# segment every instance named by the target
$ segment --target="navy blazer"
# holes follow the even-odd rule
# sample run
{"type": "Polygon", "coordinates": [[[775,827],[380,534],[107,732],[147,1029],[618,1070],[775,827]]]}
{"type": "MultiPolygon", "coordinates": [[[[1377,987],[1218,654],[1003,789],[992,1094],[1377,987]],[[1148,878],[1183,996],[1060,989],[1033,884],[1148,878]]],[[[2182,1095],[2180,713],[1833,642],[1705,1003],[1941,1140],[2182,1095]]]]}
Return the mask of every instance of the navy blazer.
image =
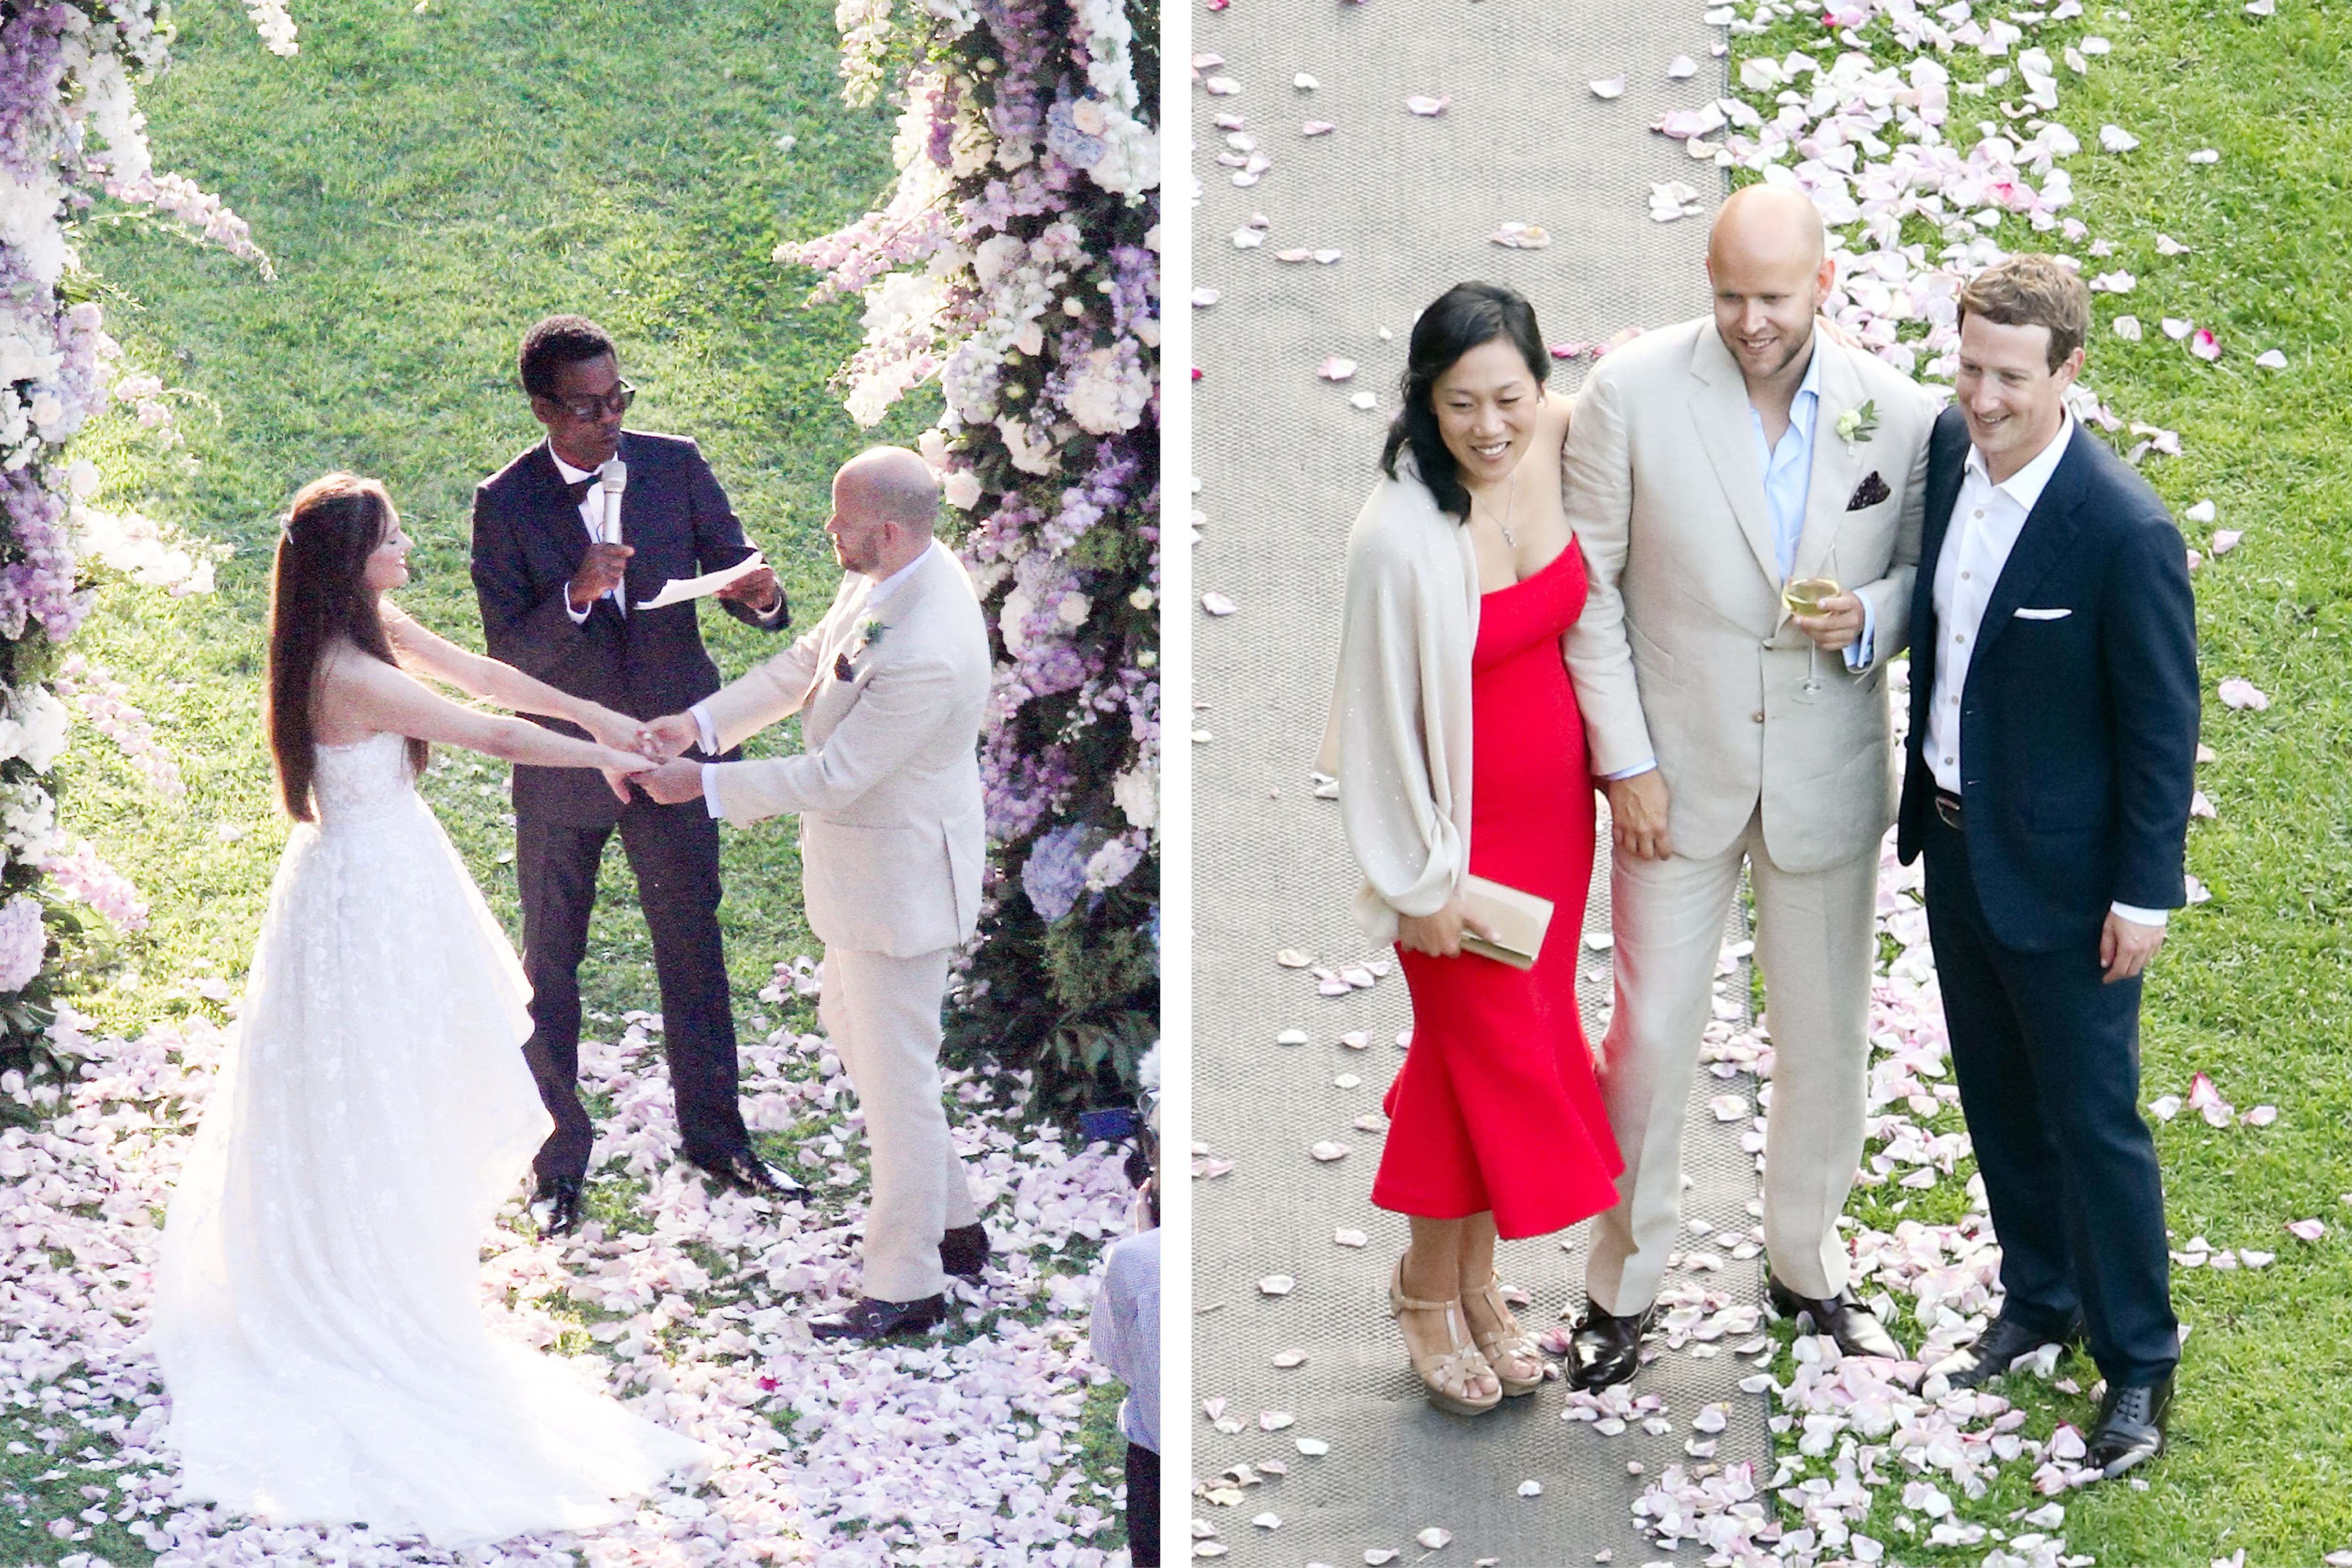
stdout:
{"type": "MultiPolygon", "coordinates": [[[[547,446],[541,441],[476,489],[471,566],[489,654],[559,689],[643,720],[681,711],[719,688],[720,678],[700,638],[696,600],[623,616],[608,599],[598,600],[584,621],[575,625],[567,610],[565,585],[584,560],[591,540],[547,446]]],[[[624,590],[631,605],[651,598],[672,578],[690,578],[737,563],[751,552],[727,499],[694,441],[675,437],[625,430],[617,450],[629,473],[622,507],[623,542],[634,548],[624,590]]],[[[584,826],[616,822],[621,807],[600,774],[586,769],[514,768],[516,812],[584,826]]],[[[730,615],[765,631],[789,625],[788,605],[764,617],[732,601],[719,601],[730,615]]],[[[536,721],[571,734],[582,732],[561,721],[534,716],[536,721]]]]}
{"type": "MultiPolygon", "coordinates": [[[[2086,427],[2077,429],[2021,531],[1988,603],[1960,700],[1961,790],[1969,860],[1985,917],[2000,943],[2042,952],[2096,939],[2112,902],[2164,910],[2185,903],[2184,851],[2200,712],[2194,611],[2182,537],[2153,489],[2086,427]],[[2068,612],[2053,618],[2017,618],[2020,605],[2068,612]]],[[[1945,409],[1931,434],[1924,533],[1911,617],[1913,653],[1906,773],[1898,819],[1898,854],[1906,864],[1919,855],[1932,820],[1936,783],[1923,754],[1941,637],[1932,592],[1970,439],[1958,406],[1945,409]]]]}

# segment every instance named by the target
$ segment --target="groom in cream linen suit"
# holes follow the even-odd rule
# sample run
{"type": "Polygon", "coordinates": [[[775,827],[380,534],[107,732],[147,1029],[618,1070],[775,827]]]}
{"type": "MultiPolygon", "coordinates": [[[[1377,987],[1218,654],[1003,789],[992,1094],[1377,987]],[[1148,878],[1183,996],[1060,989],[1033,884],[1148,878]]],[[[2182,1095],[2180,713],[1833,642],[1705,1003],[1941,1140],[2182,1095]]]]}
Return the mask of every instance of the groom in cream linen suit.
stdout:
{"type": "Polygon", "coordinates": [[[786,812],[801,813],[804,901],[811,926],[825,945],[820,1015],[864,1108],[871,1156],[871,1196],[865,1225],[862,1295],[849,1310],[811,1321],[817,1337],[867,1339],[927,1328],[945,1316],[944,1272],[978,1276],[990,1250],[943,1113],[938,1066],[941,1001],[952,956],[976,928],[984,850],[984,816],[976,747],[992,667],[982,611],[961,563],[931,536],[940,491],[928,464],[906,448],[872,447],[837,471],[828,531],[845,576],[826,616],[788,649],[691,708],[648,726],[673,754],[694,743],[712,756],[797,711],[803,714],[804,751],[788,758],[719,763],[676,763],[640,779],[666,805],[701,795],[712,815],[740,826],[786,812]]]}
{"type": "Polygon", "coordinates": [[[1629,1379],[1679,1226],[1682,1131],[1727,917],[1744,860],[1753,885],[1774,1060],[1764,1184],[1764,1226],[1777,1306],[1808,1315],[1850,1353],[1900,1355],[1889,1334],[1846,1291],[1846,1256],[1835,1227],[1863,1148],[1868,998],[1879,844],[1895,804],[1885,665],[1904,645],[1921,524],[1931,399],[1893,368],[1815,330],[1815,317],[1835,278],[1817,210],[1798,192],[1759,184],[1726,202],[1709,243],[1714,315],[1646,334],[1596,363],[1581,394],[1566,449],[1566,508],[1591,569],[1590,599],[1566,642],[1597,777],[1610,795],[1615,841],[1612,885],[1617,1000],[1602,1047],[1601,1085],[1626,1166],[1616,1207],[1599,1220],[1586,1272],[1588,1306],[1572,1344],[1570,1379],[1590,1389],[1629,1379]],[[1814,616],[1793,617],[1780,599],[1784,583],[1822,576],[1847,585],[1814,616]]]}

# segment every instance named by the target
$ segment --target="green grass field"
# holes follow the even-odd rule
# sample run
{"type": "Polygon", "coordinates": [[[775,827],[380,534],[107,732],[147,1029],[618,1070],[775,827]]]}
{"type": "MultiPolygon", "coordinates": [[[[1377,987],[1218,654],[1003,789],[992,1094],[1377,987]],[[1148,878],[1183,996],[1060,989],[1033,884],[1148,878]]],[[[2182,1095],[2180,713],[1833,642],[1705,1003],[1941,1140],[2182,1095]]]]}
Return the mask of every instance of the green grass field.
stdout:
{"type": "MultiPolygon", "coordinates": [[[[890,176],[891,110],[841,106],[832,5],[807,0],[732,0],[668,5],[501,0],[305,0],[298,58],[269,57],[230,0],[197,0],[179,10],[178,68],[142,94],[159,166],[189,174],[249,220],[278,280],[146,221],[99,217],[80,239],[127,361],[174,387],[184,448],[169,449],[112,416],[81,443],[109,474],[99,505],[144,510],[233,547],[215,595],[176,600],[131,588],[110,593],[73,647],[128,686],[185,778],[184,800],[159,797],[110,742],[82,727],[64,765],[67,822],[135,882],[152,908],[144,931],[102,941],[95,981],[72,1005],[126,1034],[199,1005],[180,983],[207,973],[240,984],[289,823],[276,808],[258,717],[269,551],[283,505],[300,483],[335,468],[383,478],[416,542],[404,607],[461,644],[482,646],[467,565],[471,489],[541,435],[514,382],[514,351],[526,326],[551,310],[586,312],[614,332],[640,395],[629,425],[697,438],[753,539],[780,568],[804,627],[830,599],[838,574],[822,533],[833,468],[870,440],[909,440],[937,409],[924,394],[872,433],[854,426],[827,380],[859,342],[855,304],[803,308],[809,276],[770,261],[772,246],[835,228],[874,205],[890,176]]],[[[801,912],[793,828],[784,820],[724,835],[724,930],[740,1021],[749,1030],[814,1018],[752,1001],[780,960],[818,952],[801,912]]],[[[444,750],[424,788],[494,909],[520,940],[503,763],[444,750]]],[[[618,848],[608,855],[583,994],[592,1016],[656,1005],[648,941],[618,848]]],[[[37,1444],[0,1462],[11,1509],[37,1521],[87,1503],[37,1444]]],[[[74,1549],[142,1563],[151,1555],[112,1524],[77,1548],[0,1518],[0,1554],[47,1561],[74,1549]]],[[[781,645],[711,610],[702,625],[723,674],[732,677],[781,645]]],[[[1089,1471],[1115,1482],[1114,1391],[1097,1389],[1088,1407],[1089,1471]]],[[[631,1224],[625,1184],[604,1182],[591,1202],[609,1226],[631,1224]]],[[[789,731],[755,741],[752,753],[795,744],[789,731]]],[[[773,1155],[798,1140],[765,1135],[773,1155]]]]}

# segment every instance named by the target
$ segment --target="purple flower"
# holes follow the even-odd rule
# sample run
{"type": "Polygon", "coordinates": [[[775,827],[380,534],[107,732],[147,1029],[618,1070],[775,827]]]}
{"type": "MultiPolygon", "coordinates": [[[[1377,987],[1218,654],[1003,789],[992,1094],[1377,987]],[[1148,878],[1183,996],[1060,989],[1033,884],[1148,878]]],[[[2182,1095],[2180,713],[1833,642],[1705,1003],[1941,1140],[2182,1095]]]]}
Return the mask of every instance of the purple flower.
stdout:
{"type": "Polygon", "coordinates": [[[1041,836],[1032,847],[1022,870],[1023,889],[1038,915],[1049,924],[1067,915],[1086,884],[1086,866],[1091,851],[1087,842],[1090,831],[1082,824],[1071,824],[1041,836]]]}

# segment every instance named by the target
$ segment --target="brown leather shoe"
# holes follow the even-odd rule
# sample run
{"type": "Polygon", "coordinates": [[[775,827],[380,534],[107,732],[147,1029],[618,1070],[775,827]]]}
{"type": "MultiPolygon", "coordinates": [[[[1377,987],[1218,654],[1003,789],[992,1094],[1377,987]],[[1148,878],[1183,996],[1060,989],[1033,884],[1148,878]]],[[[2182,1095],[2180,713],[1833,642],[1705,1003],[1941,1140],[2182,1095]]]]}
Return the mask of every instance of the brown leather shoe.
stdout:
{"type": "Polygon", "coordinates": [[[1801,1298],[1775,1279],[1769,1282],[1768,1298],[1775,1311],[1784,1318],[1797,1319],[1801,1329],[1831,1336],[1843,1353],[1902,1361],[1906,1354],[1885,1327],[1847,1290],[1832,1299],[1801,1298]]]}

